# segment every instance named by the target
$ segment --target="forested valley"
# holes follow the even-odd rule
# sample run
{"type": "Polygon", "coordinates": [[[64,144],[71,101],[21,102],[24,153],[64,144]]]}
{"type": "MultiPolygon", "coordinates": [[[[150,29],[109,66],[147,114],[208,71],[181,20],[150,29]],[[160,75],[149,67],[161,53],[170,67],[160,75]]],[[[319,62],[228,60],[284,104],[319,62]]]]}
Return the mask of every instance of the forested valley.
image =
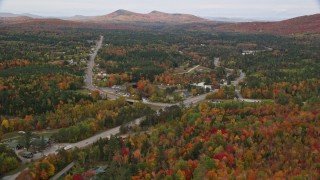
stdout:
{"type": "Polygon", "coordinates": [[[0,178],[21,169],[18,179],[49,179],[73,162],[73,167],[65,174],[64,179],[86,178],[109,179],[269,179],[318,179],[320,171],[319,141],[320,129],[320,40],[318,36],[303,34],[284,36],[260,33],[254,34],[202,30],[192,31],[178,27],[158,30],[150,28],[141,30],[73,28],[49,28],[45,31],[31,31],[27,29],[5,29],[0,35],[0,178]],[[91,79],[87,70],[92,58],[94,62],[91,79]],[[104,38],[100,49],[95,49],[100,36],[104,38]],[[109,132],[108,138],[98,138],[100,134],[109,132]],[[28,157],[31,151],[38,159],[28,157]],[[89,88],[86,84],[89,78],[92,83],[89,88]],[[78,148],[77,143],[86,143],[78,148]],[[97,56],[92,55],[97,50],[97,56]]]}

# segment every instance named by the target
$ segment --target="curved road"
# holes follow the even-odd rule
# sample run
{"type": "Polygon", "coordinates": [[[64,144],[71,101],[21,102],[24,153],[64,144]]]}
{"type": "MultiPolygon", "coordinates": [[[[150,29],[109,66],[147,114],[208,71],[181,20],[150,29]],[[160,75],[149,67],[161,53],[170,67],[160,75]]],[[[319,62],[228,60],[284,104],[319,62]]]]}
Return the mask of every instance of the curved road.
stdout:
{"type": "Polygon", "coordinates": [[[187,71],[186,72],[176,73],[177,74],[186,74],[191,72],[200,66],[201,65],[197,65],[191,68],[187,71]]]}
{"type": "Polygon", "coordinates": [[[185,100],[181,102],[171,104],[169,103],[163,103],[151,102],[145,99],[144,98],[142,102],[147,105],[150,105],[162,107],[164,108],[165,107],[169,107],[171,106],[183,104],[184,105],[187,107],[188,107],[192,104],[195,104],[205,99],[207,95],[212,94],[210,93],[216,92],[219,90],[217,89],[215,90],[214,90],[209,93],[204,94],[192,97],[185,100]]]}
{"type": "MultiPolygon", "coordinates": [[[[235,89],[235,92],[238,97],[238,100],[242,102],[261,102],[261,100],[255,99],[247,99],[242,97],[240,90],[235,89]]],[[[242,70],[243,69],[239,69],[240,73],[240,75],[236,80],[231,82],[231,84],[235,86],[239,85],[239,83],[245,79],[246,75],[242,70]]],[[[221,67],[220,64],[220,58],[214,58],[214,65],[217,67],[221,67]]],[[[232,70],[233,71],[234,69],[225,68],[228,70],[232,70]]]]}

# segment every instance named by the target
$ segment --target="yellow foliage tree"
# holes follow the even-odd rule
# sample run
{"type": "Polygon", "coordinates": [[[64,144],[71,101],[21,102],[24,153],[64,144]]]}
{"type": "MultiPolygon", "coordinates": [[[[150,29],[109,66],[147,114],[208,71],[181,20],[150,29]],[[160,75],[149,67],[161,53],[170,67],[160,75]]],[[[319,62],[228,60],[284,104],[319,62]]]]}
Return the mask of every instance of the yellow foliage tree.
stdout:
{"type": "Polygon", "coordinates": [[[8,130],[10,126],[9,121],[6,119],[4,119],[1,124],[1,126],[4,130],[8,130]]]}
{"type": "Polygon", "coordinates": [[[3,134],[2,130],[0,128],[0,140],[2,140],[3,134]]]}
{"type": "Polygon", "coordinates": [[[41,169],[40,175],[40,179],[46,180],[47,178],[48,180],[48,175],[44,169],[42,171],[41,169]]]}
{"type": "Polygon", "coordinates": [[[37,162],[35,165],[34,169],[33,170],[33,174],[35,174],[36,178],[37,180],[37,178],[42,179],[47,179],[55,174],[55,169],[54,165],[50,163],[47,159],[42,160],[41,162],[37,162]]]}
{"type": "Polygon", "coordinates": [[[74,177],[70,174],[69,174],[63,179],[66,180],[72,180],[73,178],[74,177]]]}

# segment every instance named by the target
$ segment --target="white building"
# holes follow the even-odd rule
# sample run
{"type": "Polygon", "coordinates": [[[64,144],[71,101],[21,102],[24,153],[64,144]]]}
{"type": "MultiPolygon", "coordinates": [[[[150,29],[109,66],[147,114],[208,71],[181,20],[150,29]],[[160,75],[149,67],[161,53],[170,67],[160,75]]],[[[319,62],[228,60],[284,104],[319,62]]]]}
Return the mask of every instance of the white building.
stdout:
{"type": "Polygon", "coordinates": [[[203,82],[199,82],[201,83],[197,83],[191,84],[198,87],[203,87],[201,88],[207,89],[207,88],[211,90],[212,90],[212,86],[210,85],[205,85],[205,83],[203,82]]]}

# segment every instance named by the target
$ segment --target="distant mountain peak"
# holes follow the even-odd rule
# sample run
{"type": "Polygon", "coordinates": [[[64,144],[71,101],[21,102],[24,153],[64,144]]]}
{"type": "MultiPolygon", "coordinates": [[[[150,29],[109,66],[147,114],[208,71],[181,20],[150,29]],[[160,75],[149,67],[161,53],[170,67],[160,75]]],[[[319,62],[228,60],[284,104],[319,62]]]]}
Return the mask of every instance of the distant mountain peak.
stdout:
{"type": "Polygon", "coordinates": [[[110,14],[124,15],[129,15],[134,14],[136,13],[126,10],[122,9],[118,9],[120,10],[115,11],[112,13],[110,14]]]}
{"type": "MultiPolygon", "coordinates": [[[[200,22],[205,22],[208,20],[193,15],[187,14],[173,14],[157,11],[155,10],[149,13],[145,14],[128,11],[129,10],[120,9],[119,10],[112,12],[113,13],[97,16],[87,16],[77,15],[70,17],[59,18],[61,19],[68,20],[79,22],[89,22],[103,24],[109,23],[113,23],[122,24],[120,23],[129,24],[136,24],[134,23],[143,24],[147,24],[149,23],[154,24],[159,23],[180,24],[200,22]]],[[[19,15],[4,13],[0,13],[0,17],[15,17],[19,15]]],[[[33,15],[28,14],[24,15],[29,17],[33,15]]],[[[34,16],[31,18],[38,18],[40,17],[34,16]]],[[[9,18],[1,18],[6,20],[9,18]]],[[[8,19],[12,20],[15,18],[10,18],[8,19]]]]}
{"type": "Polygon", "coordinates": [[[148,14],[168,14],[163,12],[162,12],[154,10],[155,11],[152,11],[148,14]]]}
{"type": "Polygon", "coordinates": [[[128,24],[137,23],[164,23],[179,24],[188,23],[201,22],[208,21],[204,19],[199,17],[187,14],[171,14],[158,11],[155,10],[149,13],[145,14],[133,12],[127,10],[121,9],[118,10],[113,12],[112,13],[100,16],[89,17],[85,18],[71,18],[70,20],[86,22],[105,23],[130,23],[128,24]]]}

